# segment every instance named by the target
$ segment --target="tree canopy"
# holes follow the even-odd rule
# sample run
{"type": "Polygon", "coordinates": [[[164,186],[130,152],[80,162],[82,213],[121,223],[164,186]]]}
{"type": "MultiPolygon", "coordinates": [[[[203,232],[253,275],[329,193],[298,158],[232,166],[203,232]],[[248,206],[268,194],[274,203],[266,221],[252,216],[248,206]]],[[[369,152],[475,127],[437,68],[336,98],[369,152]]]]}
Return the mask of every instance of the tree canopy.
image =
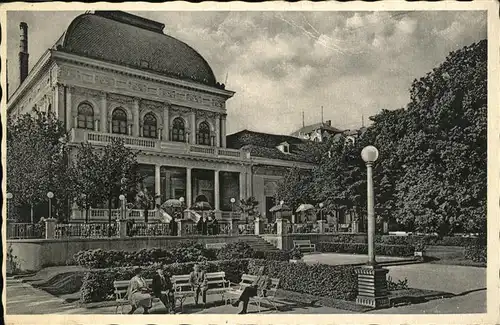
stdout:
{"type": "Polygon", "coordinates": [[[379,150],[379,158],[374,165],[374,174],[376,214],[383,219],[395,221],[409,229],[428,232],[437,232],[442,235],[455,231],[485,232],[486,228],[487,140],[487,41],[483,40],[449,54],[445,61],[423,77],[413,82],[410,91],[410,101],[405,109],[384,110],[371,118],[373,122],[354,144],[347,144],[343,138],[330,139],[324,149],[320,162],[309,177],[303,177],[297,172],[290,173],[280,184],[278,191],[279,198],[292,205],[299,201],[313,202],[317,200],[324,202],[327,209],[353,209],[364,215],[366,208],[366,168],[359,154],[365,145],[375,145],[379,150]]]}

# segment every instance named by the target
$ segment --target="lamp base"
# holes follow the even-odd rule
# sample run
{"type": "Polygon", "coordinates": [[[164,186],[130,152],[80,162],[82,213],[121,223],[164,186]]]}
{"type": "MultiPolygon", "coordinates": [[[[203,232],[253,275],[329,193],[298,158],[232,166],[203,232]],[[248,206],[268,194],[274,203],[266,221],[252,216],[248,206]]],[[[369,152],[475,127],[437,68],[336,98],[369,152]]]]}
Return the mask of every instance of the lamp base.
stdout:
{"type": "Polygon", "coordinates": [[[355,271],[358,277],[358,295],[355,302],[360,305],[378,308],[388,307],[389,303],[386,274],[390,271],[377,265],[367,265],[359,268],[355,271]]]}

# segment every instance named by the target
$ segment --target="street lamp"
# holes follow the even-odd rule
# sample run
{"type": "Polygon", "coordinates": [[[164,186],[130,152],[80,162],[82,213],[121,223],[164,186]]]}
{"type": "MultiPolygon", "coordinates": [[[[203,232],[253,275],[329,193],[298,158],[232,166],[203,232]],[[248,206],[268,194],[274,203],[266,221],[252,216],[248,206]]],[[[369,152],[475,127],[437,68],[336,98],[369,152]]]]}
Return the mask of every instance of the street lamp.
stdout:
{"type": "Polygon", "coordinates": [[[121,202],[121,211],[122,209],[121,218],[122,220],[126,219],[126,208],[125,203],[126,205],[126,199],[124,195],[122,193],[119,197],[119,199],[121,202]]]}
{"type": "Polygon", "coordinates": [[[375,246],[374,242],[375,236],[375,227],[374,204],[373,174],[372,167],[373,163],[378,159],[379,153],[377,149],[373,146],[367,146],[361,151],[361,156],[367,167],[367,201],[368,241],[368,265],[376,265],[375,256],[375,246]]]}
{"type": "Polygon", "coordinates": [[[7,219],[9,219],[10,213],[10,201],[13,197],[13,194],[9,192],[9,193],[6,194],[7,202],[7,219]]]}
{"type": "Polygon", "coordinates": [[[48,209],[49,211],[49,219],[53,218],[52,217],[52,206],[51,201],[54,196],[53,192],[49,191],[47,194],[49,207],[48,209]]]}
{"type": "Polygon", "coordinates": [[[234,199],[236,198],[230,198],[231,205],[231,209],[232,213],[231,214],[231,218],[233,217],[234,209],[234,204],[236,200],[234,199]]]}
{"type": "Polygon", "coordinates": [[[322,201],[320,204],[319,202],[320,214],[320,220],[323,220],[323,213],[322,215],[324,205],[322,201]]]}

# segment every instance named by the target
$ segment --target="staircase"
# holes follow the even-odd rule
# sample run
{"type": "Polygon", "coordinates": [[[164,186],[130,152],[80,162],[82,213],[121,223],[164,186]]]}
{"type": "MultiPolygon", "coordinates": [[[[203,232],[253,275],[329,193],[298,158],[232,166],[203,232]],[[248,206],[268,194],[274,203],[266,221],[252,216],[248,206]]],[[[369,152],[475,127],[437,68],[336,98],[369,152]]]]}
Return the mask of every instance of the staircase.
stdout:
{"type": "Polygon", "coordinates": [[[256,235],[248,235],[250,236],[245,236],[243,240],[247,243],[256,251],[278,251],[278,249],[273,245],[262,238],[256,235]]]}

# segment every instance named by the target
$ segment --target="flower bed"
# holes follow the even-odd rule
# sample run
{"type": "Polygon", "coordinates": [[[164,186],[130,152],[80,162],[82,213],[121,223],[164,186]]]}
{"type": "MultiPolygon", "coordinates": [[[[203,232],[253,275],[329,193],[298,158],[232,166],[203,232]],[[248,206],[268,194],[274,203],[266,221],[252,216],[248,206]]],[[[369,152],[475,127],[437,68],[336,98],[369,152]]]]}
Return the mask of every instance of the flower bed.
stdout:
{"type": "MultiPolygon", "coordinates": [[[[316,245],[317,250],[321,252],[349,253],[352,254],[368,254],[368,245],[359,243],[347,243],[325,242],[321,242],[316,245]]],[[[375,250],[376,254],[380,255],[391,256],[399,256],[404,257],[413,256],[416,248],[412,245],[391,245],[375,244],[375,250]]]]}
{"type": "Polygon", "coordinates": [[[280,279],[280,289],[313,295],[321,297],[327,297],[346,300],[355,300],[357,293],[357,279],[354,266],[344,265],[335,266],[331,265],[321,264],[291,263],[279,261],[253,259],[248,262],[248,273],[256,275],[260,266],[266,265],[268,269],[268,276],[280,279]]]}
{"type": "MultiPolygon", "coordinates": [[[[134,275],[134,271],[135,267],[115,267],[117,268],[94,269],[86,271],[82,282],[82,286],[80,290],[80,301],[83,303],[96,302],[110,300],[115,300],[113,282],[120,280],[130,280],[134,275]]],[[[210,261],[205,263],[207,272],[225,271],[226,277],[229,281],[238,283],[241,279],[241,275],[248,272],[248,259],[241,259],[239,260],[232,260],[210,261]]],[[[189,274],[192,270],[195,262],[189,262],[187,263],[177,263],[166,265],[166,271],[172,275],[176,275],[189,274]]],[[[142,268],[145,273],[144,278],[152,278],[159,265],[150,265],[142,268]]]]}

